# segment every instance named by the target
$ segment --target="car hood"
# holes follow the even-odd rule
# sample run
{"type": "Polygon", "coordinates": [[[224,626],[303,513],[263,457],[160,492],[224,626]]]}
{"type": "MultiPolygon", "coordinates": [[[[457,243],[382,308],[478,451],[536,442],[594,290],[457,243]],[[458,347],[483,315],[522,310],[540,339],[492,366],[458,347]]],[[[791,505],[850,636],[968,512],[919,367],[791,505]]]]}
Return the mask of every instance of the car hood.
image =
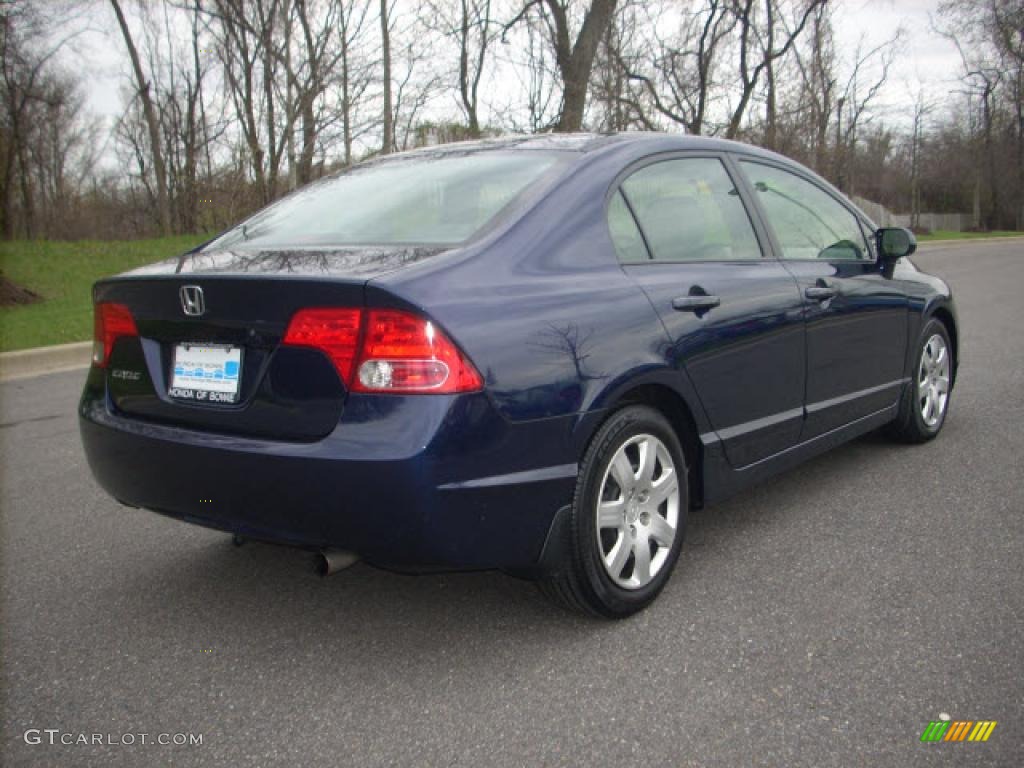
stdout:
{"type": "Polygon", "coordinates": [[[239,274],[314,277],[312,276],[372,278],[424,260],[448,250],[444,247],[404,246],[391,247],[370,246],[360,247],[301,249],[246,249],[193,251],[124,273],[123,277],[143,277],[167,275],[210,274],[239,274]]]}

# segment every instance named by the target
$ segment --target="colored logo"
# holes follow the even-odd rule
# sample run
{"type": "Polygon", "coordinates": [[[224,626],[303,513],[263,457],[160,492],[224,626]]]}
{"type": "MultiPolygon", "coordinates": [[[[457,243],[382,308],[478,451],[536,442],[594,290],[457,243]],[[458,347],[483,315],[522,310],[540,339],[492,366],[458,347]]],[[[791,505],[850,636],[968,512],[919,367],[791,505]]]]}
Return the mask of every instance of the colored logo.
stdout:
{"type": "Polygon", "coordinates": [[[920,738],[921,742],[960,742],[964,741],[977,742],[988,741],[998,721],[931,721],[925,729],[920,738]]]}

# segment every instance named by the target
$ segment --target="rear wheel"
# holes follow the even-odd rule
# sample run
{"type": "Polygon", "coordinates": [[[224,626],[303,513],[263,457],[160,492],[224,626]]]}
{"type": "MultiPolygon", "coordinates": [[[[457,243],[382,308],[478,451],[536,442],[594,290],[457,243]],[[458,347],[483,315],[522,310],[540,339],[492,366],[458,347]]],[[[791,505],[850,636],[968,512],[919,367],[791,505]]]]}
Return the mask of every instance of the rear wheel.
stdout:
{"type": "Polygon", "coordinates": [[[541,582],[542,591],[559,603],[590,614],[610,618],[626,617],[648,606],[667,583],[683,542],[688,504],[687,471],[683,451],[671,426],[659,412],[645,406],[629,406],[613,414],[597,432],[581,463],[574,500],[570,511],[568,553],[561,567],[541,582]]]}
{"type": "Polygon", "coordinates": [[[892,436],[905,442],[918,443],[933,439],[941,430],[947,414],[953,379],[953,349],[946,326],[940,321],[933,318],[925,326],[919,339],[914,374],[901,403],[898,416],[889,429],[892,436]]]}

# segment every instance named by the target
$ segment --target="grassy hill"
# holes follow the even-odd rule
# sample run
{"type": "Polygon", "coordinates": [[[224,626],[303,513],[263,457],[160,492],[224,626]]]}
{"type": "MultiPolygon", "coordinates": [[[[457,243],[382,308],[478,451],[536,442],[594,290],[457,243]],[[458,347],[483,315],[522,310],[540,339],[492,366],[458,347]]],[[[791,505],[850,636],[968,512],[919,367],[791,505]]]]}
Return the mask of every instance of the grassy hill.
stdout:
{"type": "Polygon", "coordinates": [[[39,295],[43,301],[29,305],[0,306],[0,351],[6,351],[86,340],[92,337],[91,286],[96,279],[179,254],[204,241],[208,236],[195,235],[130,241],[20,241],[0,242],[0,271],[10,281],[39,295]]]}

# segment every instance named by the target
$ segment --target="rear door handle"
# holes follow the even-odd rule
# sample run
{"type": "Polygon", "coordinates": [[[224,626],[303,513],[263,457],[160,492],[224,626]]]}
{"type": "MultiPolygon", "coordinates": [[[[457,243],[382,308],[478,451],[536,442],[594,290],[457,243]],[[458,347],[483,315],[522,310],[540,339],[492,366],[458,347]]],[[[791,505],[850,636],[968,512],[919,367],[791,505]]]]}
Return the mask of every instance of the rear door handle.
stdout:
{"type": "Polygon", "coordinates": [[[672,308],[678,311],[706,311],[719,306],[721,302],[719,296],[709,295],[689,295],[678,297],[672,300],[672,308]]]}
{"type": "Polygon", "coordinates": [[[809,299],[823,301],[830,299],[836,296],[838,292],[836,288],[829,286],[823,286],[819,285],[805,288],[805,296],[809,299]]]}

